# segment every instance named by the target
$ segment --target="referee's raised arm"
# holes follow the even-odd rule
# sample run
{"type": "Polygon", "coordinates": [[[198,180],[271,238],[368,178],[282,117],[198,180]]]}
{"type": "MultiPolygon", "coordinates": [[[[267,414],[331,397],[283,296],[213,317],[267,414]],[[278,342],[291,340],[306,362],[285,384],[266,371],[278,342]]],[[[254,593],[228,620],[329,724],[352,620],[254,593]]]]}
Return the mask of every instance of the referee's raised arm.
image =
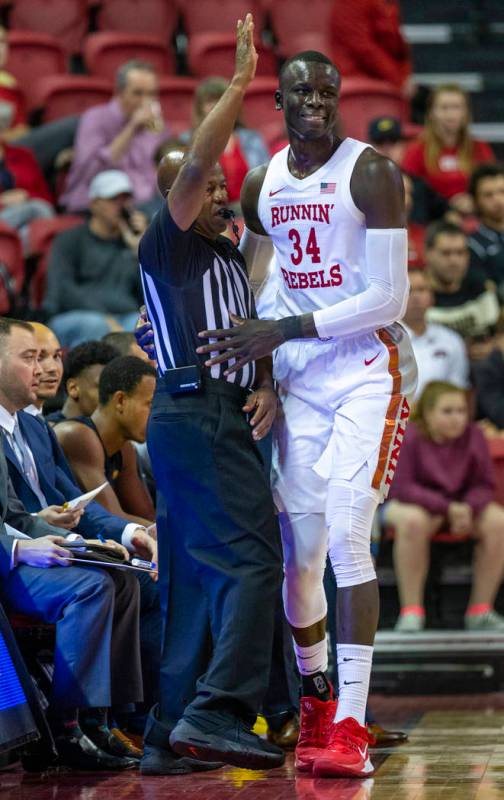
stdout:
{"type": "Polygon", "coordinates": [[[170,213],[177,226],[182,230],[188,230],[200,212],[205,195],[209,176],[225,147],[233,131],[242,103],[245,91],[255,74],[257,55],[253,40],[254,25],[251,13],[247,15],[244,21],[239,20],[237,24],[237,39],[235,72],[230,84],[216,105],[203,121],[197,131],[185,162],[178,174],[169,192],[167,200],[170,213]]]}

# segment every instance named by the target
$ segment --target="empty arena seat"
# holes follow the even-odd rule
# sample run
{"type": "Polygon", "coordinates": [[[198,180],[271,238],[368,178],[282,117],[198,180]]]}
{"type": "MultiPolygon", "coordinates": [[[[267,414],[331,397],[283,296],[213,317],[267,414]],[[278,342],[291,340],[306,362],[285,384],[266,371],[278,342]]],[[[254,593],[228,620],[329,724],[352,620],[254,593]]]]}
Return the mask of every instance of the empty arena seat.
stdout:
{"type": "Polygon", "coordinates": [[[256,36],[260,32],[264,17],[260,3],[256,0],[204,0],[204,2],[194,2],[194,0],[178,0],[179,7],[182,15],[184,27],[190,39],[194,34],[211,32],[228,33],[235,33],[238,18],[243,20],[248,12],[252,12],[254,16],[255,30],[256,36]]]}
{"type": "Polygon", "coordinates": [[[275,109],[275,92],[278,88],[278,79],[273,77],[260,77],[254,79],[247,89],[244,97],[243,106],[243,115],[245,124],[260,131],[267,128],[270,132],[275,126],[279,127],[283,125],[283,112],[275,109]]]}
{"type": "Polygon", "coordinates": [[[0,315],[12,314],[15,310],[20,298],[25,278],[25,266],[21,243],[17,231],[0,221],[0,315]]]}
{"type": "Polygon", "coordinates": [[[194,96],[194,92],[198,84],[196,79],[185,77],[166,77],[162,76],[160,80],[160,101],[164,118],[173,134],[178,135],[192,126],[192,115],[194,96]]]}
{"type": "Polygon", "coordinates": [[[89,12],[87,0],[12,0],[9,16],[9,27],[13,29],[42,32],[54,36],[68,53],[75,53],[80,51],[82,41],[89,27],[89,12]]]}
{"type": "MultiPolygon", "coordinates": [[[[227,34],[215,33],[194,34],[189,40],[188,53],[188,61],[191,72],[198,77],[221,76],[231,78],[234,72],[236,53],[236,37],[234,33],[227,34]]],[[[260,76],[277,75],[278,71],[278,62],[275,53],[269,48],[257,41],[255,45],[258,55],[256,74],[260,76]]]]}
{"type": "Polygon", "coordinates": [[[328,36],[331,11],[333,4],[333,0],[311,0],[308,4],[303,0],[263,0],[263,6],[268,14],[274,34],[278,44],[278,50],[282,56],[288,57],[305,49],[320,49],[321,43],[324,51],[328,56],[328,36]],[[300,39],[303,35],[307,37],[304,46],[300,39]],[[311,43],[309,37],[313,37],[311,43]]]}
{"type": "Polygon", "coordinates": [[[34,106],[42,110],[42,117],[45,123],[69,115],[79,114],[91,107],[108,101],[113,94],[113,84],[109,81],[100,77],[81,75],[57,75],[37,80],[34,87],[34,106]]]}
{"type": "Polygon", "coordinates": [[[157,37],[162,36],[165,41],[170,41],[178,24],[179,12],[175,0],[107,0],[99,6],[97,17],[97,26],[100,31],[119,31],[150,34],[157,37]]]}
{"type": "Polygon", "coordinates": [[[30,224],[28,232],[29,253],[36,259],[35,268],[31,275],[29,286],[29,293],[30,307],[39,309],[44,296],[46,285],[47,266],[50,250],[54,237],[63,231],[84,223],[84,217],[77,215],[60,215],[51,219],[37,219],[30,224]]]}
{"type": "Polygon", "coordinates": [[[407,109],[404,99],[399,90],[389,83],[358,77],[353,78],[345,77],[342,82],[339,105],[339,111],[344,130],[344,135],[365,141],[368,137],[368,124],[377,117],[385,115],[396,117],[405,121],[407,109]]]}
{"type": "Polygon", "coordinates": [[[118,68],[125,63],[133,59],[139,59],[151,63],[158,74],[172,74],[175,69],[174,55],[162,39],[146,34],[133,34],[121,32],[100,32],[91,34],[86,38],[83,49],[84,58],[88,69],[91,74],[113,81],[118,68]]]}
{"type": "Polygon", "coordinates": [[[47,76],[66,73],[66,53],[61,44],[51,35],[39,32],[10,30],[9,35],[9,57],[5,68],[14,75],[25,98],[28,110],[34,107],[34,76],[47,76]]]}

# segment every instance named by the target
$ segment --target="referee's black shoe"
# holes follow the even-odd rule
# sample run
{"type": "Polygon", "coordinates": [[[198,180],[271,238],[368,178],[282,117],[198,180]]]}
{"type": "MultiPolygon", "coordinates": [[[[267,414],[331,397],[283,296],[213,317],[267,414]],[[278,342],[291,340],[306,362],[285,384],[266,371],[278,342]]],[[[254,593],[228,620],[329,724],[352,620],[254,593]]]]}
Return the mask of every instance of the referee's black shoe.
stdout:
{"type": "Polygon", "coordinates": [[[207,712],[204,716],[192,715],[187,718],[183,717],[177,724],[170,735],[170,745],[178,754],[208,761],[221,761],[240,768],[263,770],[282,766],[285,760],[285,753],[278,747],[262,739],[251,731],[241,720],[227,716],[225,719],[222,714],[207,712]]]}

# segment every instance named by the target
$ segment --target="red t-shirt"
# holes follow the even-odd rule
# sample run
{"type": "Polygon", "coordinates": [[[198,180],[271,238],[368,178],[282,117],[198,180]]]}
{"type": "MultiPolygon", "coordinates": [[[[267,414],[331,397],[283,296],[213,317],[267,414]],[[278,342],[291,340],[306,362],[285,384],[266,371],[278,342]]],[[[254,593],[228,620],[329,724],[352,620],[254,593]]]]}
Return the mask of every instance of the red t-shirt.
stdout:
{"type": "Polygon", "coordinates": [[[400,89],[411,72],[410,50],[400,28],[400,8],[398,0],[352,0],[347,3],[334,2],[330,34],[333,50],[333,59],[343,76],[363,76],[386,81],[393,84],[400,89]]]}
{"type": "Polygon", "coordinates": [[[230,148],[225,150],[221,156],[219,162],[223,170],[226,179],[229,202],[235,202],[239,201],[242,184],[248,171],[248,165],[241,148],[238,136],[233,136],[233,140],[230,148]]]}
{"type": "MultiPolygon", "coordinates": [[[[402,163],[402,169],[413,176],[424,179],[435,192],[448,199],[457,194],[468,192],[469,175],[460,168],[456,147],[446,147],[442,149],[437,164],[437,168],[434,172],[428,169],[425,159],[425,142],[420,139],[409,145],[405,152],[402,163]]],[[[495,161],[495,156],[490,146],[484,142],[473,139],[473,160],[475,164],[495,161]]]]}
{"type": "MultiPolygon", "coordinates": [[[[36,198],[45,200],[51,203],[53,202],[44,176],[32,152],[27,148],[19,146],[8,145],[4,143],[4,160],[5,166],[12,174],[14,178],[14,188],[26,190],[30,198],[36,198]]],[[[0,185],[0,192],[4,189],[0,185]]]]}

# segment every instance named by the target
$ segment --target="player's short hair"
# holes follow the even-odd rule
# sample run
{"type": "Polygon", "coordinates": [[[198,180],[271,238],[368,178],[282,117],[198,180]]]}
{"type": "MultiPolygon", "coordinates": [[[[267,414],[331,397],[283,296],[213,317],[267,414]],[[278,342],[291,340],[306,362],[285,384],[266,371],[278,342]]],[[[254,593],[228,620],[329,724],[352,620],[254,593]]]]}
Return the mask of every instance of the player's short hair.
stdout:
{"type": "Polygon", "coordinates": [[[321,63],[331,66],[337,73],[340,79],[340,74],[338,68],[332,60],[321,52],[313,50],[306,51],[303,51],[296,54],[287,59],[280,70],[279,81],[281,86],[287,71],[293,63],[299,62],[306,63],[321,63]]]}
{"type": "Polygon", "coordinates": [[[133,344],[136,344],[136,339],[134,333],[129,331],[113,331],[104,335],[101,341],[114,348],[120,356],[125,356],[130,354],[130,349],[133,344]]]}
{"type": "Polygon", "coordinates": [[[504,176],[504,165],[493,163],[485,163],[477,167],[472,173],[469,183],[469,192],[474,198],[476,195],[479,187],[479,183],[484,179],[504,176]]]}
{"type": "Polygon", "coordinates": [[[132,394],[141,381],[144,376],[151,376],[155,378],[157,374],[155,369],[143,359],[133,356],[120,356],[109,362],[104,368],[101,374],[99,382],[99,406],[105,405],[116,392],[121,391],[127,394],[132,394]]]}
{"type": "Polygon", "coordinates": [[[438,220],[430,224],[427,228],[425,236],[425,247],[428,249],[435,247],[437,239],[440,235],[457,236],[462,236],[466,239],[466,235],[463,229],[454,223],[442,220],[438,220]]]}
{"type": "Polygon", "coordinates": [[[107,364],[119,355],[119,351],[108,343],[101,341],[96,341],[92,340],[78,345],[70,350],[67,354],[64,360],[64,372],[62,384],[64,387],[69,379],[78,377],[84,370],[92,366],[99,365],[105,366],[107,364]]]}

